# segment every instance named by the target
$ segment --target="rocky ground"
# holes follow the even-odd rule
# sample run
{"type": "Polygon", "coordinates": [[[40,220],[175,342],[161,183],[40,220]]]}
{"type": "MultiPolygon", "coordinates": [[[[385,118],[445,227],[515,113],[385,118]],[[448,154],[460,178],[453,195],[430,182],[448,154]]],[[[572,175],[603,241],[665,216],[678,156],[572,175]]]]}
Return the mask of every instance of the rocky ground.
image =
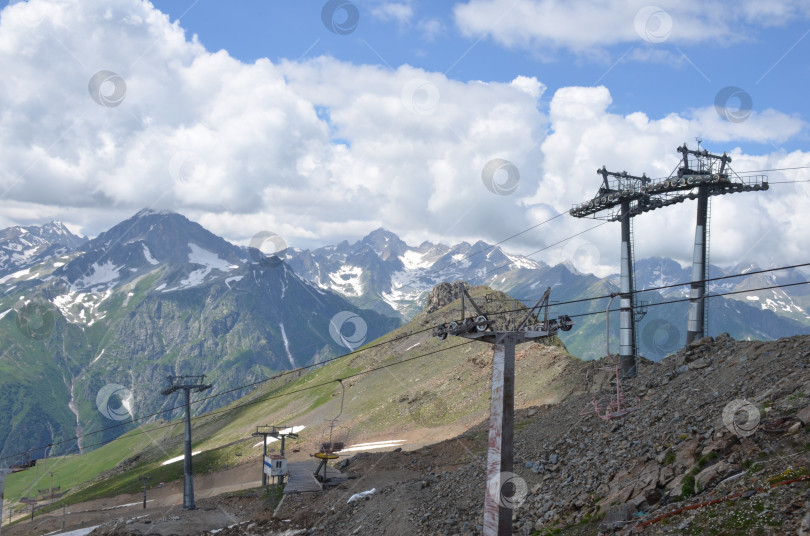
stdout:
{"type": "MultiPolygon", "coordinates": [[[[810,336],[796,337],[770,342],[735,341],[724,335],[702,339],[658,363],[641,362],[638,376],[624,383],[626,404],[636,410],[621,419],[605,420],[595,413],[592,399],[602,413],[615,388],[603,363],[593,363],[570,371],[581,376],[582,389],[559,404],[521,410],[516,414],[514,476],[503,492],[513,504],[514,534],[810,534],[810,356],[810,336]]],[[[419,450],[357,455],[340,463],[351,480],[324,493],[289,495],[277,506],[266,494],[214,500],[209,508],[233,508],[231,501],[239,501],[241,515],[217,535],[300,534],[481,535],[486,447],[486,422],[455,438],[419,450]],[[349,503],[351,495],[374,488],[375,493],[349,503]]],[[[159,522],[112,520],[95,531],[94,535],[214,533],[160,528],[159,522]]]]}

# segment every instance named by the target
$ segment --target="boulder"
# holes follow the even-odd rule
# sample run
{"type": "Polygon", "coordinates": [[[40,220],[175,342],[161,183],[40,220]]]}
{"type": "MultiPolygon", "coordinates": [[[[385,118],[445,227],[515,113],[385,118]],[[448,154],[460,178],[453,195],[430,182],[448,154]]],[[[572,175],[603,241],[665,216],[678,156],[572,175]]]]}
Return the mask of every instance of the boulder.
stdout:
{"type": "Polygon", "coordinates": [[[711,365],[711,360],[706,358],[700,358],[696,360],[689,363],[688,367],[690,370],[694,370],[706,368],[711,365]]]}
{"type": "Polygon", "coordinates": [[[802,423],[804,425],[810,424],[810,404],[798,412],[797,417],[802,423]]]}
{"type": "Polygon", "coordinates": [[[600,524],[599,529],[601,531],[606,531],[613,530],[622,526],[627,522],[631,520],[633,515],[637,510],[636,506],[631,503],[627,503],[620,506],[616,506],[610,509],[605,516],[600,524]]]}
{"type": "Polygon", "coordinates": [[[731,466],[723,460],[717,463],[704,469],[696,475],[695,480],[696,485],[699,489],[703,490],[718,481],[727,474],[731,466]]]}
{"type": "Polygon", "coordinates": [[[683,443],[678,449],[676,453],[675,465],[682,468],[687,468],[692,466],[696,460],[696,452],[700,441],[697,437],[683,443]]]}

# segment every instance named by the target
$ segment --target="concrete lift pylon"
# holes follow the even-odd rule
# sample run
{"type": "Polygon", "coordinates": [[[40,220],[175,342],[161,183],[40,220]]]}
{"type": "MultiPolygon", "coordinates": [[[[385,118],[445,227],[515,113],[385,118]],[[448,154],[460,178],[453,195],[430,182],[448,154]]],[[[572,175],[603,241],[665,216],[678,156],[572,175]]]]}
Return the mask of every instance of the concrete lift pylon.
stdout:
{"type": "Polygon", "coordinates": [[[521,492],[516,488],[517,483],[524,482],[513,474],[514,393],[515,385],[515,348],[517,344],[552,336],[559,330],[569,331],[574,323],[568,316],[564,315],[556,319],[548,319],[549,288],[514,331],[497,331],[493,329],[494,321],[489,320],[461,284],[462,296],[462,320],[443,324],[434,329],[434,336],[443,341],[449,334],[493,344],[493,361],[485,496],[483,532],[484,536],[507,536],[512,534],[512,512],[516,497],[521,492]],[[465,317],[464,306],[465,296],[477,313],[476,317],[465,317]],[[540,307],[545,309],[544,319],[541,323],[535,313],[540,307]]]}

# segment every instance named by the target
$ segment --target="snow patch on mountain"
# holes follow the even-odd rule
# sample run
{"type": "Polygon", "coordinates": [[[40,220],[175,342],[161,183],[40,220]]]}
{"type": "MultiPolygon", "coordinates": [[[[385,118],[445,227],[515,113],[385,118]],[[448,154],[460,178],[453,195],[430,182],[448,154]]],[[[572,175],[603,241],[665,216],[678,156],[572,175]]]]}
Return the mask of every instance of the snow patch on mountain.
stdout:
{"type": "Polygon", "coordinates": [[[361,267],[350,265],[344,265],[338,271],[327,274],[332,283],[330,288],[346,296],[360,296],[363,291],[361,280],[364,271],[361,267]]]}
{"type": "Polygon", "coordinates": [[[460,270],[467,268],[471,266],[471,262],[465,254],[456,254],[451,257],[453,261],[453,266],[460,270]]]}
{"type": "Polygon", "coordinates": [[[190,272],[187,277],[181,280],[178,287],[163,290],[163,292],[167,292],[195,287],[204,283],[206,278],[213,270],[217,270],[221,272],[228,272],[238,268],[238,266],[230,264],[215,253],[205,249],[193,243],[189,243],[190,252],[188,255],[188,263],[202,266],[204,267],[190,272]]]}
{"type": "Polygon", "coordinates": [[[432,266],[433,262],[425,259],[425,255],[413,250],[408,250],[401,256],[399,258],[406,270],[426,269],[432,266]]]}
{"type": "Polygon", "coordinates": [[[27,268],[11,274],[10,274],[0,278],[0,284],[4,284],[8,281],[12,279],[18,279],[24,276],[29,275],[31,276],[24,279],[29,279],[33,278],[37,274],[31,274],[31,268],[27,268]]]}
{"type": "Polygon", "coordinates": [[[73,290],[88,289],[93,289],[96,293],[100,287],[105,286],[119,278],[119,273],[122,268],[121,266],[117,266],[109,260],[102,264],[95,262],[91,265],[91,273],[80,278],[75,281],[72,286],[73,290]]]}
{"type": "Polygon", "coordinates": [[[193,243],[189,243],[189,247],[191,251],[188,256],[189,263],[197,264],[221,271],[226,272],[238,268],[236,265],[231,265],[225,260],[221,258],[215,253],[205,249],[193,243]]]}
{"type": "Polygon", "coordinates": [[[287,338],[285,330],[283,323],[279,324],[284,345],[291,367],[294,368],[296,367],[293,356],[290,351],[288,338],[287,338]]]}
{"type": "Polygon", "coordinates": [[[769,309],[775,312],[782,311],[786,313],[798,313],[803,314],[807,317],[810,318],[806,313],[803,308],[796,304],[789,295],[782,291],[777,289],[771,291],[773,298],[765,298],[761,305],[762,309],[769,309]]]}
{"type": "Polygon", "coordinates": [[[199,269],[192,272],[185,278],[180,281],[180,286],[171,290],[176,290],[194,287],[199,285],[203,283],[206,277],[211,271],[210,266],[205,268],[199,269]]]}
{"type": "Polygon", "coordinates": [[[511,263],[514,268],[520,269],[520,268],[532,270],[533,269],[539,269],[540,265],[536,262],[529,259],[525,257],[516,255],[512,255],[504,253],[511,263]]]}
{"type": "Polygon", "coordinates": [[[159,263],[152,255],[149,249],[146,244],[142,244],[144,255],[146,261],[153,265],[158,265],[159,263]]]}
{"type": "Polygon", "coordinates": [[[99,306],[112,295],[112,289],[109,288],[102,292],[82,292],[74,289],[63,295],[57,296],[52,300],[53,304],[59,309],[66,321],[75,324],[83,324],[90,326],[96,321],[106,317],[106,312],[100,311],[99,306]]]}

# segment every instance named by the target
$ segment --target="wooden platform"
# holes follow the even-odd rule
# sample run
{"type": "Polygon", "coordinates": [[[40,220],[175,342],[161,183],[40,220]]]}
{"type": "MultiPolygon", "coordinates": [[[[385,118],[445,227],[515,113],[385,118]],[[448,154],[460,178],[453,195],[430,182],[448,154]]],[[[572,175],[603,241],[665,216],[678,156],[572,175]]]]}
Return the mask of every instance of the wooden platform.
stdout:
{"type": "MultiPolygon", "coordinates": [[[[314,473],[319,464],[319,460],[295,462],[288,463],[289,476],[283,494],[295,493],[317,492],[322,490],[322,484],[315,478],[314,473]]],[[[328,485],[334,485],[348,480],[345,476],[331,466],[327,466],[328,485]]]]}

